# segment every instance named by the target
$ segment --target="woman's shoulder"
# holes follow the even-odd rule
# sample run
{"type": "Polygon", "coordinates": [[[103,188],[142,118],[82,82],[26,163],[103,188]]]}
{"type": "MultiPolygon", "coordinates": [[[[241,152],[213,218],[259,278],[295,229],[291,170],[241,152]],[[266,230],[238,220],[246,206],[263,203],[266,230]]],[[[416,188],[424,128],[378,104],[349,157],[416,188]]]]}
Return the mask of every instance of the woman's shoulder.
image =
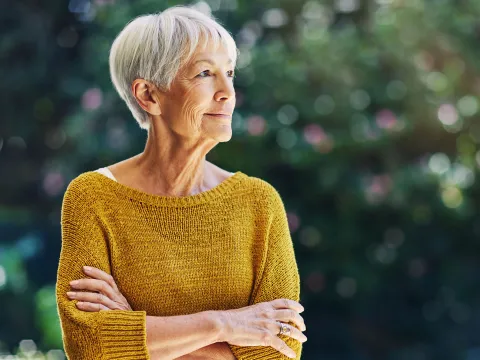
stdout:
{"type": "Polygon", "coordinates": [[[280,193],[270,182],[264,179],[250,175],[246,175],[244,183],[244,188],[247,188],[255,198],[259,201],[264,201],[269,203],[280,200],[281,201],[280,193]]]}
{"type": "MultiPolygon", "coordinates": [[[[242,177],[241,185],[237,189],[239,193],[236,195],[243,196],[247,196],[249,195],[258,200],[265,200],[270,202],[272,198],[276,198],[280,196],[278,192],[274,186],[266,180],[261,178],[249,175],[243,172],[240,172],[242,177]]],[[[209,163],[213,173],[218,177],[218,183],[221,183],[230,177],[235,175],[239,172],[229,172],[212,163],[209,163]]]]}
{"type": "Polygon", "coordinates": [[[70,180],[69,185],[68,183],[67,189],[69,188],[74,189],[72,188],[77,188],[83,190],[90,188],[96,183],[95,179],[97,175],[95,174],[98,172],[91,170],[93,171],[86,171],[79,174],[70,180]]]}
{"type": "Polygon", "coordinates": [[[72,179],[68,184],[65,191],[64,196],[64,201],[74,200],[93,201],[100,195],[101,190],[100,183],[96,180],[98,180],[98,176],[104,176],[95,171],[87,171],[82,173],[81,173],[72,179]]]}

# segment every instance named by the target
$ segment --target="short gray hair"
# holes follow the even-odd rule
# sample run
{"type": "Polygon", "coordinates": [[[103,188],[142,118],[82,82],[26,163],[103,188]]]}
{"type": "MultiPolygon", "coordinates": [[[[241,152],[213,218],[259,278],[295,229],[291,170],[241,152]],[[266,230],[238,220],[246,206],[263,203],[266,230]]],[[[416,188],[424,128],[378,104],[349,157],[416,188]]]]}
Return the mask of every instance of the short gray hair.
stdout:
{"type": "Polygon", "coordinates": [[[168,91],[179,69],[190,60],[201,40],[205,43],[212,40],[216,47],[221,44],[226,47],[227,51],[235,66],[239,51],[230,33],[212,17],[190,7],[180,5],[171,7],[159,13],[143,15],[135,18],[126,25],[114,40],[110,50],[109,59],[110,74],[113,85],[120,96],[125,102],[141,128],[148,131],[150,125],[149,114],[139,106],[131,90],[131,84],[136,78],[141,78],[151,82],[164,91],[168,91]]]}

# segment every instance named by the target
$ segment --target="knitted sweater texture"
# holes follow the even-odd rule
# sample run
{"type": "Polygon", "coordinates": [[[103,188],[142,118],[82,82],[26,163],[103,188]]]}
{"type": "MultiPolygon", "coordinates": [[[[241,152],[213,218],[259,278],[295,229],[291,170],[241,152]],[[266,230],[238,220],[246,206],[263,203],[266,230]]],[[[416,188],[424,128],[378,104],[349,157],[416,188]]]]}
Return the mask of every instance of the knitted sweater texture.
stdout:
{"type": "MultiPolygon", "coordinates": [[[[266,181],[237,172],[212,189],[198,194],[182,197],[161,196],[146,193],[117,182],[97,172],[90,171],[81,174],[70,182],[64,195],[61,214],[61,227],[62,243],[57,273],[56,290],[57,309],[60,320],[64,347],[67,357],[72,360],[119,359],[150,359],[146,344],[146,316],[171,316],[191,314],[204,311],[234,309],[281,298],[300,301],[300,279],[284,206],[278,191],[266,181]],[[86,265],[96,267],[112,275],[121,293],[125,296],[133,311],[114,310],[97,312],[85,312],[76,307],[77,300],[70,300],[65,293],[72,290],[69,281],[88,277],[81,269],[86,265]]],[[[290,359],[271,347],[265,346],[243,347],[228,344],[236,359],[290,359]]],[[[302,352],[302,343],[285,335],[279,335],[296,353],[299,360],[302,352]]]]}

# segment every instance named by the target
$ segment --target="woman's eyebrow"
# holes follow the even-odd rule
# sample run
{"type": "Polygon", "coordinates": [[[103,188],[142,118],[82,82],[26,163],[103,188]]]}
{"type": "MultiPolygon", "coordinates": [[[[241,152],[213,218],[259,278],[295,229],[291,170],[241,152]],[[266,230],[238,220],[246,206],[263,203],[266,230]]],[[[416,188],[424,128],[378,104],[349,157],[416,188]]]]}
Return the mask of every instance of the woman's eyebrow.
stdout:
{"type": "MultiPolygon", "coordinates": [[[[209,59],[202,59],[195,61],[194,64],[195,65],[198,63],[202,62],[206,62],[214,66],[215,64],[215,62],[213,60],[209,59]]],[[[228,63],[229,65],[233,63],[234,62],[230,59],[229,58],[228,63]]]]}

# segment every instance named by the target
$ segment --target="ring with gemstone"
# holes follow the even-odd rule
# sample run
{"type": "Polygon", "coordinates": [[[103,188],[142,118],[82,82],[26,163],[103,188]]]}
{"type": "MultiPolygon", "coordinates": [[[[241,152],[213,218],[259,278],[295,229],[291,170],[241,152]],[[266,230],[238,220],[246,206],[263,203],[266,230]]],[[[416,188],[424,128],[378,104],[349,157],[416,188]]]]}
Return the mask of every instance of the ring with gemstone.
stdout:
{"type": "Polygon", "coordinates": [[[281,322],[279,322],[280,326],[280,331],[278,335],[290,335],[290,332],[291,330],[289,325],[281,322]]]}

